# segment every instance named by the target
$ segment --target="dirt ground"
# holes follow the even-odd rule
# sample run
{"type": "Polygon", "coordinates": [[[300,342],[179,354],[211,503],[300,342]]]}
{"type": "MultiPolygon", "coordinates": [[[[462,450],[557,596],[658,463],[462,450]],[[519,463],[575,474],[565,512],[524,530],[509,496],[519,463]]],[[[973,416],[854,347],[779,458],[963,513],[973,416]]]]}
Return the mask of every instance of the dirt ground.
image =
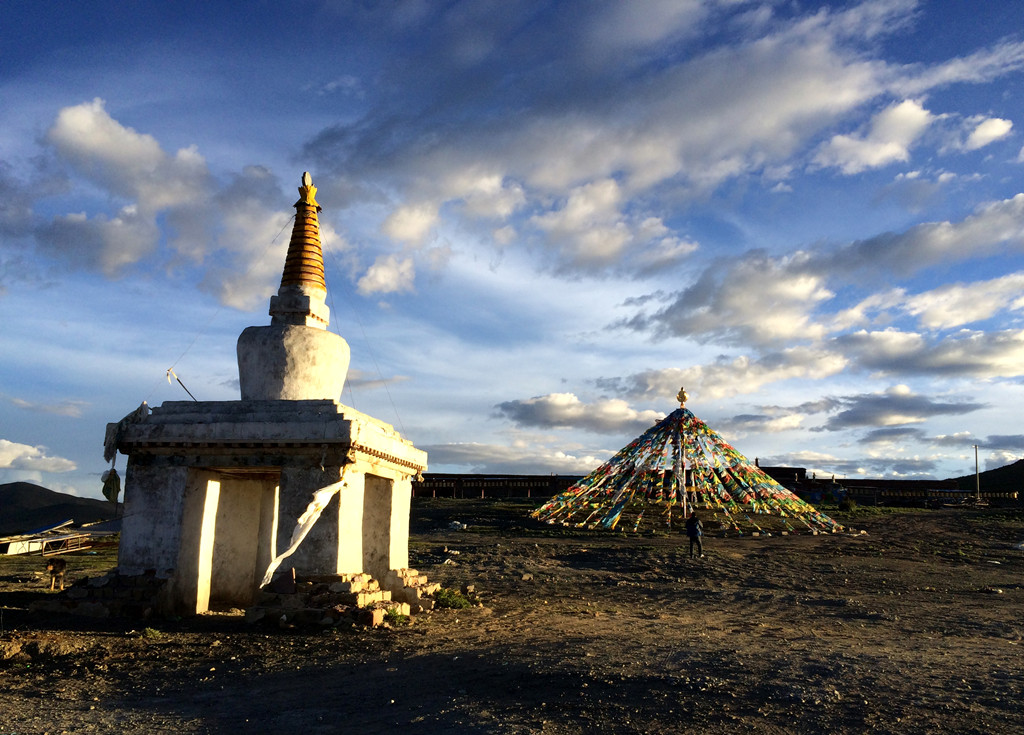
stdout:
{"type": "MultiPolygon", "coordinates": [[[[690,560],[680,535],[583,532],[532,522],[523,501],[439,500],[414,501],[411,564],[448,588],[475,584],[483,605],[469,609],[435,611],[397,628],[294,631],[247,626],[238,614],[212,614],[185,621],[104,621],[27,613],[28,603],[48,594],[41,558],[0,558],[0,733],[302,732],[307,733],[720,733],[1024,733],[1024,509],[900,511],[836,517],[867,535],[707,537],[706,558],[690,560]]],[[[115,564],[111,552],[67,557],[71,578],[100,575],[115,564]]]]}

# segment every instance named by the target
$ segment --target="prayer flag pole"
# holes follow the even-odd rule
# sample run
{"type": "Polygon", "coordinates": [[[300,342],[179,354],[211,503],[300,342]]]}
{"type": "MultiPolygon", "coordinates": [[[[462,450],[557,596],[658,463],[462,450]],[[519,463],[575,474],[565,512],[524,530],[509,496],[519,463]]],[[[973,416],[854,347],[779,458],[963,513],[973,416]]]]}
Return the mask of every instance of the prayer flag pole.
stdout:
{"type": "MultiPolygon", "coordinates": [[[[674,471],[676,479],[682,495],[683,509],[684,520],[689,517],[688,496],[685,480],[685,469],[686,465],[685,458],[685,449],[681,434],[680,423],[675,426],[677,450],[675,454],[675,462],[674,471]]],[[[682,386],[679,392],[676,396],[681,408],[685,408],[685,404],[688,398],[688,395],[682,386]]]]}

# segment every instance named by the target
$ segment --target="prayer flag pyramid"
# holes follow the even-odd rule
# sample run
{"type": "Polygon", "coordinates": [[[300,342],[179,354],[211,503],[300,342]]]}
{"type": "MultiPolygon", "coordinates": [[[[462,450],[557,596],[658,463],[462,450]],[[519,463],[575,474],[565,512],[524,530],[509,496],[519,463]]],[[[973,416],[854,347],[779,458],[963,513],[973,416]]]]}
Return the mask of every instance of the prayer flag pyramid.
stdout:
{"type": "Polygon", "coordinates": [[[765,532],[766,519],[771,519],[772,529],[795,534],[800,526],[810,532],[833,532],[844,530],[841,526],[777,482],[748,460],[705,423],[685,407],[687,393],[681,389],[678,396],[680,407],[649,429],[580,481],[539,508],[533,515],[544,521],[584,527],[614,529],[625,516],[631,521],[633,532],[640,529],[646,512],[654,507],[664,516],[664,523],[671,529],[673,508],[681,509],[684,515],[698,510],[707,528],[716,519],[722,528],[743,534],[745,528],[752,532],[765,532]],[[757,523],[751,516],[760,516],[757,523]]]}

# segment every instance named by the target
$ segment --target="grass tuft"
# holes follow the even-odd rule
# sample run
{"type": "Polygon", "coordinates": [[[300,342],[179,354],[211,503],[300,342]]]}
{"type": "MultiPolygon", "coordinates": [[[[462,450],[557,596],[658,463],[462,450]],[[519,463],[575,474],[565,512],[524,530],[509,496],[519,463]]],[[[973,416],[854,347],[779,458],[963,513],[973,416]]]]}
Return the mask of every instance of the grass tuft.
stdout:
{"type": "Polygon", "coordinates": [[[472,603],[461,592],[446,588],[440,588],[434,596],[436,607],[440,608],[455,609],[462,609],[471,607],[472,603]]]}

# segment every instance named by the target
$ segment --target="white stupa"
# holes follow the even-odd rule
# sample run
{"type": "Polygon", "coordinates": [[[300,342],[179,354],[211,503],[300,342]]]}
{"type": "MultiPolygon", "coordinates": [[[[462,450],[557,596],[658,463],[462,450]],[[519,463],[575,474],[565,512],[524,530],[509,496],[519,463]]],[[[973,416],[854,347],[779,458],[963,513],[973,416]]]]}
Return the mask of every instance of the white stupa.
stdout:
{"type": "Polygon", "coordinates": [[[118,423],[108,425],[106,448],[108,461],[118,452],[128,455],[125,483],[125,510],[119,554],[119,574],[166,577],[164,606],[180,614],[203,612],[213,603],[247,606],[277,570],[294,569],[298,575],[366,574],[391,585],[408,565],[408,531],[412,478],[425,471],[428,457],[387,424],[338,403],[349,365],[349,345],[330,330],[315,189],[307,172],[302,179],[296,217],[279,291],[270,301],[271,324],[246,328],[237,343],[241,400],[210,402],[170,401],[150,410],[144,406],[118,423]]]}

